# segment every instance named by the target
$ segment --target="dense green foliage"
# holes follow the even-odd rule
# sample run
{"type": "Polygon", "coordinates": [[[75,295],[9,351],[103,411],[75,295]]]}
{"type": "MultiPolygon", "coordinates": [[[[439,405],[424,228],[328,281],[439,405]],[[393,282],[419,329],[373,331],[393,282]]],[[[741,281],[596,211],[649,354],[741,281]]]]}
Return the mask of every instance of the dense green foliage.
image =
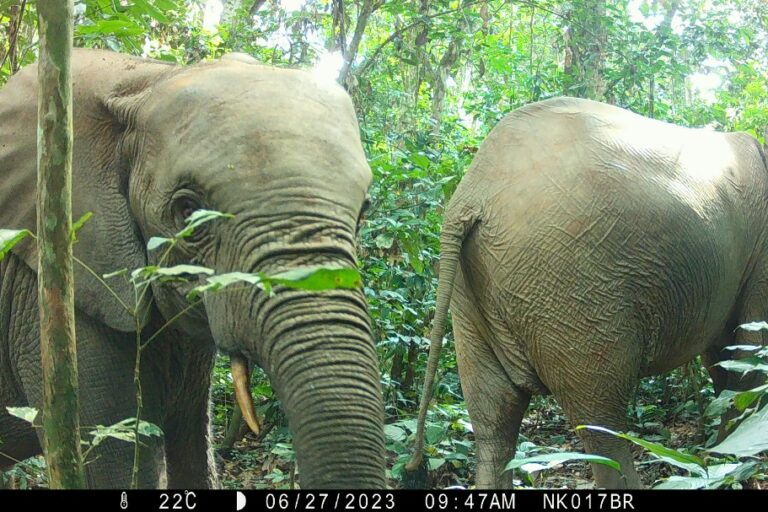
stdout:
{"type": "MultiPolygon", "coordinates": [[[[312,68],[338,81],[351,93],[357,109],[363,141],[375,178],[370,194],[373,203],[360,234],[360,260],[381,360],[393,478],[400,479],[415,425],[418,387],[426,360],[426,339],[433,311],[442,206],[454,190],[483,137],[505,113],[529,102],[564,94],[592,97],[682,125],[747,131],[762,140],[768,120],[768,4],[762,0],[474,0],[316,0],[279,2],[271,0],[77,0],[75,46],[106,48],[185,64],[235,51],[245,52],[270,65],[312,68]]],[[[449,340],[441,364],[440,384],[427,435],[435,485],[467,482],[473,458],[472,437],[449,340]]],[[[643,381],[631,411],[635,430],[656,441],[669,442],[675,435],[660,427],[675,420],[700,418],[712,391],[700,369],[689,366],[669,376],[643,381]]],[[[0,0],[0,83],[36,56],[35,2],[0,0]]],[[[266,460],[246,460],[244,464],[264,468],[266,479],[255,477],[248,485],[288,486],[292,480],[290,438],[267,380],[253,379],[268,426],[262,443],[270,453],[266,460]]],[[[574,437],[564,431],[562,416],[550,400],[537,398],[519,450],[535,454],[537,444],[568,444],[574,437]],[[541,434],[543,425],[561,424],[550,437],[541,434]]],[[[218,429],[222,429],[232,411],[231,383],[224,364],[215,373],[214,408],[218,429]]],[[[711,425],[701,419],[698,435],[711,433],[711,425]]],[[[230,479],[225,485],[244,485],[230,479]]]]}

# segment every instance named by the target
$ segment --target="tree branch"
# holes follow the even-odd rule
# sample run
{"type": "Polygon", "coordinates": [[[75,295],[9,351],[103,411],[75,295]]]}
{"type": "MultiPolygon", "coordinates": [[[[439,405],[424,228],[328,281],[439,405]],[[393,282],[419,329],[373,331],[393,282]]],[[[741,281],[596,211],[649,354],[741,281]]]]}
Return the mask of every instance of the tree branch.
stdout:
{"type": "Polygon", "coordinates": [[[348,48],[341,50],[344,57],[344,62],[339,75],[339,81],[346,89],[350,89],[349,79],[352,65],[357,55],[362,38],[369,19],[372,14],[383,5],[384,0],[365,0],[360,10],[352,39],[348,48]]]}

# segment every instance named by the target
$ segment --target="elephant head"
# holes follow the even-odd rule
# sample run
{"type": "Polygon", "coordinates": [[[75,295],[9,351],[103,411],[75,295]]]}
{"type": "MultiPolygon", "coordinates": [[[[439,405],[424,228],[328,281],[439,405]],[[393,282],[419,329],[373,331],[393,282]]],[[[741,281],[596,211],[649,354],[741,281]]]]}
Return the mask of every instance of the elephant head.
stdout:
{"type": "MultiPolygon", "coordinates": [[[[94,270],[76,269],[76,309],[118,331],[135,331],[136,323],[115,297],[131,304],[134,290],[126,283],[112,282],[113,296],[96,277],[120,269],[156,264],[159,252],[147,251],[147,241],[153,236],[168,237],[179,231],[192,211],[208,209],[234,214],[234,218],[207,223],[172,249],[167,264],[192,263],[210,267],[218,273],[234,271],[276,273],[303,266],[355,267],[355,232],[371,176],[362,150],[353,107],[344,90],[301,71],[269,68],[241,55],[184,68],[103,51],[76,50],[73,55],[74,108],[73,218],[93,211],[92,219],[80,230],[74,253],[94,270]]],[[[208,296],[182,323],[191,343],[213,343],[236,362],[247,360],[261,366],[269,376],[288,416],[304,487],[384,487],[383,414],[377,360],[362,290],[314,292],[276,288],[270,295],[253,286],[208,296]]],[[[0,204],[14,206],[0,211],[0,226],[35,229],[35,160],[36,72],[31,67],[12,78],[5,90],[0,116],[17,121],[0,125],[0,204]]],[[[147,297],[167,320],[186,308],[190,284],[156,282],[147,297]]],[[[32,269],[36,266],[36,248],[30,242],[13,249],[32,269]]]]}

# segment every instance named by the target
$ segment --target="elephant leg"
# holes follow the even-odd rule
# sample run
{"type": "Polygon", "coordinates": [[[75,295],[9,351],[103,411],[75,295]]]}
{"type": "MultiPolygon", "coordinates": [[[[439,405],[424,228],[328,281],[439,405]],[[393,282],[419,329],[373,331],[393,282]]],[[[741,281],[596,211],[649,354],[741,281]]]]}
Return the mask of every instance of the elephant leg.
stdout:
{"type": "MultiPolygon", "coordinates": [[[[631,356],[626,352],[621,353],[628,344],[600,343],[598,350],[572,351],[579,353],[560,354],[558,361],[569,361],[567,369],[560,368],[563,373],[555,383],[545,382],[562,407],[572,426],[589,425],[605,427],[615,431],[627,431],[627,406],[638,379],[629,368],[633,368],[631,356]]],[[[629,442],[610,435],[584,429],[578,431],[586,452],[610,458],[620,463],[623,475],[608,466],[592,463],[593,474],[598,487],[609,489],[642,488],[642,483],[635,468],[629,442]]],[[[587,347],[591,344],[574,342],[570,345],[587,347]]]]}
{"type": "Polygon", "coordinates": [[[210,446],[210,383],[215,355],[214,350],[201,350],[196,354],[194,349],[188,346],[184,348],[187,353],[189,363],[177,391],[178,398],[167,418],[165,432],[165,442],[168,484],[168,488],[192,488],[196,489],[217,488],[218,484],[213,456],[210,446]]]}
{"type": "MultiPolygon", "coordinates": [[[[136,405],[133,375],[135,356],[135,342],[132,334],[116,333],[94,322],[83,313],[77,316],[78,364],[82,438],[87,441],[93,440],[90,434],[96,425],[109,426],[136,415],[136,405]]],[[[130,488],[134,456],[134,444],[109,437],[90,452],[86,460],[86,471],[87,485],[91,488],[130,488]]],[[[143,488],[157,488],[159,480],[162,454],[162,441],[157,438],[140,437],[141,446],[139,462],[139,486],[143,488]]],[[[42,371],[39,362],[39,343],[36,338],[33,343],[35,350],[24,354],[23,371],[20,372],[23,390],[29,403],[40,409],[42,401],[42,371]]],[[[145,408],[144,419],[156,422],[149,411],[155,408],[151,390],[157,389],[157,383],[143,380],[145,408]]]]}
{"type": "Polygon", "coordinates": [[[455,308],[453,318],[459,373],[464,397],[474,430],[477,462],[476,487],[481,488],[513,488],[513,471],[503,471],[507,463],[514,458],[521,422],[531,397],[529,393],[515,386],[509,379],[503,367],[488,342],[488,337],[481,335],[481,329],[461,312],[465,308],[455,308]]]}

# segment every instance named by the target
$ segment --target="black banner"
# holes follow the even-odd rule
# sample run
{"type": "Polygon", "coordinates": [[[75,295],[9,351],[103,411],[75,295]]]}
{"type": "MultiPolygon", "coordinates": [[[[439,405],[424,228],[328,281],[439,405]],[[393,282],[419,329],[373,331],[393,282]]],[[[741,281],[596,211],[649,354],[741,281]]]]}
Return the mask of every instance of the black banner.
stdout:
{"type": "Polygon", "coordinates": [[[294,511],[406,511],[410,512],[477,511],[659,511],[660,507],[707,508],[721,506],[764,510],[768,493],[757,491],[652,491],[560,490],[462,491],[458,490],[414,491],[395,490],[391,491],[219,491],[181,490],[153,491],[50,491],[46,490],[16,491],[1,490],[0,495],[0,511],[36,510],[123,511],[279,512],[294,511]]]}

